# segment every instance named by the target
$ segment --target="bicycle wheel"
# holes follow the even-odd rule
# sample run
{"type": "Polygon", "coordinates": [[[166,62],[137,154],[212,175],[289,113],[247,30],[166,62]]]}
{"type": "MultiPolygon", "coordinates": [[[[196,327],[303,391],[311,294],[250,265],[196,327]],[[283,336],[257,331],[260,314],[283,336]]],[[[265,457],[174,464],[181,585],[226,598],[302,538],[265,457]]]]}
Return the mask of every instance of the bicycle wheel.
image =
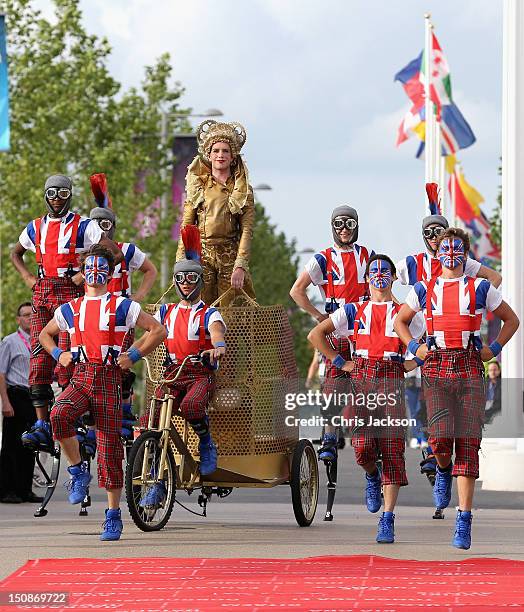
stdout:
{"type": "Polygon", "coordinates": [[[312,522],[314,518],[317,506],[318,498],[319,481],[318,462],[314,448],[309,440],[302,439],[298,441],[293,454],[290,483],[292,495],[292,504],[296,520],[299,526],[309,526],[312,522]]]}
{"type": "Polygon", "coordinates": [[[134,522],[139,529],[146,532],[161,530],[167,523],[172,513],[176,491],[176,465],[170,446],[167,453],[164,477],[157,480],[162,449],[160,441],[162,433],[153,431],[146,431],[137,438],[131,447],[126,468],[125,483],[127,503],[129,510],[134,522]],[[161,484],[165,487],[165,495],[158,496],[153,505],[140,505],[151,486],[151,481],[156,481],[156,485],[161,484]],[[144,457],[146,458],[145,469],[145,480],[142,476],[144,464],[144,457]]]}

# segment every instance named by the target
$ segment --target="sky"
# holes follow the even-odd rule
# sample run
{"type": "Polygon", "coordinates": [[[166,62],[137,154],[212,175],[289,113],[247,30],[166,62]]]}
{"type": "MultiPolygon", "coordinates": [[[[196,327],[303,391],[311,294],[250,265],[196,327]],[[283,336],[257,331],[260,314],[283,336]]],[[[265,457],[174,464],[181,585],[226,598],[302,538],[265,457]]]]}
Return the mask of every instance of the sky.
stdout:
{"type": "MultiPolygon", "coordinates": [[[[257,194],[277,228],[296,240],[298,249],[321,249],[331,244],[330,213],[334,207],[345,203],[357,208],[360,218],[359,243],[390,255],[395,260],[421,250],[420,222],[425,213],[424,163],[414,158],[418,143],[413,139],[395,148],[398,125],[410,104],[400,84],[392,82],[395,73],[420,53],[424,40],[424,12],[431,12],[435,32],[450,65],[453,97],[477,136],[477,143],[459,154],[467,180],[485,196],[484,211],[492,211],[500,184],[502,64],[502,2],[491,0],[374,0],[220,0],[80,0],[85,24],[89,32],[107,37],[113,48],[109,70],[126,87],[140,84],[145,67],[166,51],[171,55],[174,78],[186,88],[180,104],[199,113],[211,107],[223,110],[225,121],[240,121],[249,135],[243,151],[253,185],[268,183],[273,189],[257,194]]],[[[38,0],[37,4],[48,14],[51,0],[38,0]]]]}

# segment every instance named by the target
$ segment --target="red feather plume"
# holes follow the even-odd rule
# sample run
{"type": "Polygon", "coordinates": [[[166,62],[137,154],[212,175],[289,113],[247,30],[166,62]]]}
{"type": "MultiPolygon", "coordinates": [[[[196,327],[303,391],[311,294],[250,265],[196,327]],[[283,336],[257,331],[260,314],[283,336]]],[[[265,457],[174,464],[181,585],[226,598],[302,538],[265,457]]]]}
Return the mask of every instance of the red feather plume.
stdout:
{"type": "Polygon", "coordinates": [[[440,202],[439,195],[439,184],[431,182],[433,183],[426,183],[426,191],[428,199],[431,214],[441,214],[440,202]]]}
{"type": "Polygon", "coordinates": [[[112,208],[112,202],[108,192],[108,188],[106,175],[103,173],[92,174],[90,178],[91,189],[94,196],[97,206],[105,208],[112,208]]]}
{"type": "Polygon", "coordinates": [[[187,259],[200,261],[201,257],[201,250],[200,233],[198,227],[194,225],[187,225],[181,229],[181,235],[187,259]]]}

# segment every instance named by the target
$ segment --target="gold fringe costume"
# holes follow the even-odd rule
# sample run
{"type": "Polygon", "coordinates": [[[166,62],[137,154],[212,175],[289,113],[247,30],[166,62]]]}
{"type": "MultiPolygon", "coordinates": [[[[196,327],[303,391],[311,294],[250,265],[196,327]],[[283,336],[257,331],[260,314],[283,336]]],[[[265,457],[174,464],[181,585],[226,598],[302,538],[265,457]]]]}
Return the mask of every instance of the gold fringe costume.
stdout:
{"type": "MultiPolygon", "coordinates": [[[[197,131],[199,153],[190,164],[186,177],[186,199],[181,227],[191,224],[197,225],[201,235],[203,276],[204,284],[202,298],[206,304],[210,304],[231,287],[231,276],[234,270],[239,267],[246,271],[243,288],[250,297],[255,297],[254,289],[249,271],[249,262],[255,215],[253,190],[249,184],[247,167],[240,156],[240,150],[246,139],[245,129],[237,123],[229,124],[208,120],[200,125],[197,131]],[[224,185],[212,176],[209,154],[213,145],[218,142],[225,142],[230,145],[233,161],[231,168],[231,175],[224,185]]],[[[176,260],[184,259],[185,254],[183,244],[180,239],[177,252],[176,260]]],[[[232,291],[231,298],[228,303],[235,297],[232,291]]]]}

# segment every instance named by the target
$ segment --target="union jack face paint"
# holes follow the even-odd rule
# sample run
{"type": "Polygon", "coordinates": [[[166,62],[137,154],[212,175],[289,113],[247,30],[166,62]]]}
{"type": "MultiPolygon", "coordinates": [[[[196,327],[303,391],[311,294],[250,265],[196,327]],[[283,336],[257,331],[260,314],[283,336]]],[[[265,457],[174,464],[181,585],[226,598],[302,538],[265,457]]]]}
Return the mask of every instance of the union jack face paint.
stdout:
{"type": "Polygon", "coordinates": [[[385,289],[392,283],[392,272],[390,264],[384,260],[378,259],[371,262],[369,269],[369,281],[372,286],[377,289],[385,289]]]}
{"type": "Polygon", "coordinates": [[[107,259],[102,256],[90,255],[85,259],[84,266],[84,274],[87,285],[102,285],[107,283],[109,275],[109,264],[107,259]]]}
{"type": "Polygon", "coordinates": [[[444,238],[440,243],[437,255],[438,259],[443,266],[449,269],[454,269],[458,266],[464,264],[466,260],[463,240],[456,238],[452,239],[448,238],[444,238]]]}

